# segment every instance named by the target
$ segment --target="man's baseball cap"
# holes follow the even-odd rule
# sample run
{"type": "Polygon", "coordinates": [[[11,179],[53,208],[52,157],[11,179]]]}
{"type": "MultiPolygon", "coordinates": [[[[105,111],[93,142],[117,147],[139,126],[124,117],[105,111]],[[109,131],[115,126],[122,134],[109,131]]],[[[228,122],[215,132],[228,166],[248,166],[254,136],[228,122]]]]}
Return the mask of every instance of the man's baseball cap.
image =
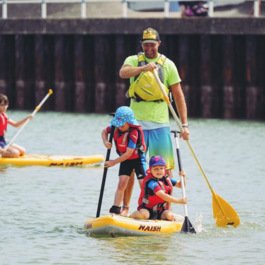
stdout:
{"type": "Polygon", "coordinates": [[[158,31],[150,27],[146,29],[143,32],[141,42],[144,43],[156,43],[160,41],[160,37],[158,31]]]}

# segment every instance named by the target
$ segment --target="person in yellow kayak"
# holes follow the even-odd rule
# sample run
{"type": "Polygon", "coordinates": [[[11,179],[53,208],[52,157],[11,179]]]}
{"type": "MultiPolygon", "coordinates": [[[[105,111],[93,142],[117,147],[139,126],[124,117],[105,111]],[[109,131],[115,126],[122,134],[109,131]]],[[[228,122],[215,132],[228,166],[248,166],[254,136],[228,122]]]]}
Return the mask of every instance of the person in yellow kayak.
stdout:
{"type": "Polygon", "coordinates": [[[32,119],[32,115],[27,116],[27,117],[19,121],[15,121],[11,119],[9,119],[7,114],[6,113],[9,103],[8,97],[4,94],[0,94],[0,155],[3,157],[15,158],[21,156],[25,154],[25,148],[16,144],[12,144],[6,149],[4,148],[8,145],[7,144],[5,137],[5,133],[7,129],[8,125],[10,125],[17,128],[23,125],[28,119],[32,119]]]}
{"type": "Polygon", "coordinates": [[[126,106],[122,106],[117,109],[114,117],[111,122],[111,125],[103,130],[101,134],[103,142],[106,148],[111,148],[112,144],[108,140],[108,134],[111,133],[111,126],[112,126],[116,127],[115,128],[113,138],[115,143],[117,154],[118,152],[119,157],[113,160],[105,161],[105,167],[111,167],[115,165],[120,163],[119,174],[119,182],[116,190],[114,202],[113,206],[110,209],[110,213],[125,215],[125,217],[128,213],[129,205],[129,200],[127,200],[127,205],[120,206],[123,203],[124,195],[128,182],[132,172],[135,172],[141,186],[144,177],[147,169],[145,157],[143,153],[145,150],[145,145],[143,132],[141,127],[136,120],[133,113],[132,109],[126,106]]]}
{"type": "Polygon", "coordinates": [[[183,204],[187,203],[187,198],[177,198],[171,195],[174,186],[181,188],[181,182],[172,177],[172,178],[166,175],[166,162],[161,156],[157,155],[152,157],[149,162],[149,168],[143,182],[138,202],[138,206],[137,211],[133,212],[130,216],[131,218],[140,219],[160,219],[165,220],[174,221],[175,219],[173,212],[168,208],[168,203],[172,203],[183,204]]]}

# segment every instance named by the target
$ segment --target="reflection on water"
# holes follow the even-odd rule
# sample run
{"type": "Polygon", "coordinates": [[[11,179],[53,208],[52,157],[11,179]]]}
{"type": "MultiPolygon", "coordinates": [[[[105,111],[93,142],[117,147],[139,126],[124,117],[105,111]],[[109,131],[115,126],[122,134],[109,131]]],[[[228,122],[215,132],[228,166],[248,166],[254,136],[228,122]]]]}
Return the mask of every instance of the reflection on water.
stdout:
{"type": "Polygon", "coordinates": [[[122,237],[110,239],[100,239],[104,244],[103,246],[105,250],[108,249],[109,253],[111,253],[110,258],[114,261],[121,263],[127,263],[130,258],[130,264],[146,264],[147,259],[151,264],[159,264],[163,263],[168,264],[168,255],[167,250],[174,240],[172,236],[161,236],[159,237],[122,237]],[[141,253],[141,255],[138,254],[141,253]]]}
{"type": "MultiPolygon", "coordinates": [[[[95,238],[86,236],[83,226],[87,218],[95,217],[103,172],[103,167],[91,168],[4,167],[0,167],[0,203],[1,207],[0,224],[0,247],[1,265],[18,264],[50,265],[67,264],[71,265],[96,264],[165,264],[169,265],[234,264],[263,264],[265,258],[263,249],[265,237],[264,175],[265,124],[261,122],[206,120],[190,120],[191,143],[211,184],[217,193],[235,208],[241,219],[241,225],[237,228],[216,228],[212,214],[211,194],[190,154],[186,145],[181,140],[182,163],[187,175],[187,188],[189,219],[194,226],[201,231],[195,235],[176,234],[171,236],[111,238],[95,238]]],[[[40,112],[24,130],[17,139],[17,143],[26,147],[29,153],[76,155],[85,155],[100,154],[105,155],[106,151],[100,140],[100,131],[110,122],[109,115],[93,115],[40,112]]],[[[108,170],[102,205],[102,215],[106,213],[112,203],[118,179],[118,166],[108,170]]],[[[136,184],[132,197],[131,210],[136,208],[139,189],[136,184]]],[[[21,112],[13,112],[8,115],[16,120],[26,115],[21,112]]],[[[173,204],[174,213],[183,214],[183,206],[173,204]]],[[[15,132],[11,127],[8,131],[8,138],[12,138],[15,132]]],[[[181,190],[175,190],[173,195],[180,196],[181,190]]],[[[113,149],[111,157],[117,156],[113,149]]],[[[176,129],[173,120],[171,129],[176,129]]]]}

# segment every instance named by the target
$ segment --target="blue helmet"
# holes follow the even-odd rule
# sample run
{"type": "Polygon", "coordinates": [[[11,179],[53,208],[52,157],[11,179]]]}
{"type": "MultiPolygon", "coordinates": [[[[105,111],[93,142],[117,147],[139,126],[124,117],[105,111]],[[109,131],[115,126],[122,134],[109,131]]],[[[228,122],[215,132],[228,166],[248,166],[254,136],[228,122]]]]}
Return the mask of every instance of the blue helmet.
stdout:
{"type": "Polygon", "coordinates": [[[162,156],[156,155],[157,156],[152,156],[150,159],[149,163],[149,167],[160,166],[166,166],[166,163],[162,156]]]}
{"type": "Polygon", "coordinates": [[[116,110],[115,115],[111,122],[111,125],[116,127],[120,127],[124,125],[126,122],[133,125],[138,125],[138,123],[135,118],[134,115],[134,114],[131,108],[126,106],[121,106],[123,107],[120,107],[116,110]]]}

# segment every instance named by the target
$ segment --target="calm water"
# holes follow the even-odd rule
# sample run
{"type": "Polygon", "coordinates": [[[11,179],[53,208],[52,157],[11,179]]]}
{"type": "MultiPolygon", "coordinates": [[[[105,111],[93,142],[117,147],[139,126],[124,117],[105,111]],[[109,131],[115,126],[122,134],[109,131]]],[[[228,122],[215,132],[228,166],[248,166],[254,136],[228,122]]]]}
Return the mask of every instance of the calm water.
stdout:
{"type": "MultiPolygon", "coordinates": [[[[260,265],[264,263],[265,229],[265,195],[264,191],[265,159],[265,123],[255,122],[211,120],[190,120],[192,137],[191,143],[215,191],[232,205],[240,215],[242,224],[236,229],[232,228],[222,229],[216,228],[212,217],[211,194],[191,157],[187,146],[181,141],[182,164],[187,174],[187,189],[189,217],[194,226],[200,225],[201,231],[195,235],[178,234],[164,237],[92,238],[86,235],[83,230],[83,224],[87,218],[95,216],[103,171],[102,167],[88,168],[0,167],[1,210],[0,217],[0,265],[31,264],[65,264],[69,265],[96,264],[177,264],[181,265],[224,264],[253,264],[260,265]]],[[[38,113],[17,139],[17,143],[26,146],[29,153],[83,155],[106,154],[100,139],[100,132],[111,118],[107,115],[94,115],[51,113],[38,113]]],[[[109,170],[107,178],[101,214],[106,214],[112,202],[117,182],[118,166],[109,170]]],[[[135,185],[132,201],[131,209],[135,208],[139,190],[135,185]]],[[[24,117],[26,112],[9,112],[10,117],[17,119],[24,117]]],[[[174,212],[183,214],[183,206],[174,206],[174,212]]],[[[11,127],[8,131],[9,139],[14,135],[15,130],[11,127]]],[[[180,190],[175,190],[175,196],[180,195],[180,190]]],[[[112,151],[112,157],[117,156],[112,151]]]]}

